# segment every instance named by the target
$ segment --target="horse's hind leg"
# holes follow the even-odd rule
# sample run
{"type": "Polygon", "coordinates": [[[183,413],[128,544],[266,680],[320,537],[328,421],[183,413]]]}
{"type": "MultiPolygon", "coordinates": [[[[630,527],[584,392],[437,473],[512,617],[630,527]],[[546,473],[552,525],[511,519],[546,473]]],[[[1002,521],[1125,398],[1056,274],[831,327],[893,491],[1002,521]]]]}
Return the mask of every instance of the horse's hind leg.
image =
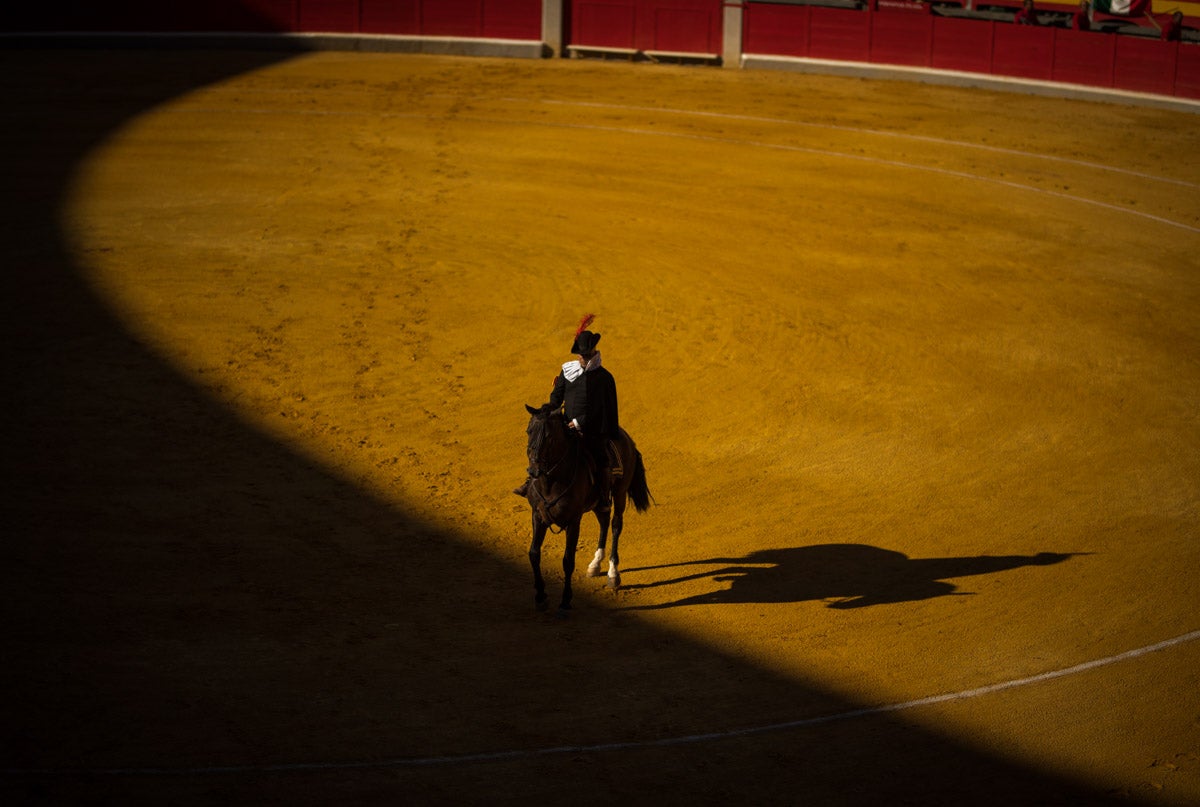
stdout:
{"type": "Polygon", "coordinates": [[[534,576],[535,598],[535,606],[540,610],[545,610],[547,606],[547,598],[545,590],[545,583],[540,568],[541,550],[548,526],[540,522],[536,514],[533,514],[533,537],[529,552],[530,561],[534,576]]]}
{"type": "Polygon", "coordinates": [[[619,569],[619,538],[623,529],[623,517],[626,505],[626,494],[622,492],[615,495],[613,499],[612,520],[612,542],[608,572],[609,586],[615,590],[620,587],[621,581],[619,569]]]}
{"type": "Polygon", "coordinates": [[[588,576],[595,577],[603,575],[602,568],[610,522],[611,511],[606,510],[595,511],[600,530],[598,547],[587,571],[588,576]]]}

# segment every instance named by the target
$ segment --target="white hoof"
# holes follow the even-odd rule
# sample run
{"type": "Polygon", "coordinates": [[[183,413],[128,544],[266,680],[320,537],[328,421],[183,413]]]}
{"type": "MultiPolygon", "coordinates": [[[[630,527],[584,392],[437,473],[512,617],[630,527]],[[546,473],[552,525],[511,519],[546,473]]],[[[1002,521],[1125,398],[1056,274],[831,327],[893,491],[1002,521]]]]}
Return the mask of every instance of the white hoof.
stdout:
{"type": "Polygon", "coordinates": [[[589,577],[596,577],[602,575],[603,550],[597,550],[593,560],[588,567],[587,573],[589,577]]]}
{"type": "Polygon", "coordinates": [[[608,584],[613,589],[619,588],[621,583],[621,579],[619,571],[616,566],[611,564],[608,573],[608,584]]]}

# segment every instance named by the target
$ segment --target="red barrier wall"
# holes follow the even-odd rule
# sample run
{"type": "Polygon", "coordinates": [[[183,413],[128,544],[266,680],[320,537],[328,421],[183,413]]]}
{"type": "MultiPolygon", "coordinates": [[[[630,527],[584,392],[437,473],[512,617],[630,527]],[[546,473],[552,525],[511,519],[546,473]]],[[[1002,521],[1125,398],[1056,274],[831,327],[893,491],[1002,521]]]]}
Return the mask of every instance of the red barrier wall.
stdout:
{"type": "Polygon", "coordinates": [[[1176,95],[1184,97],[1200,99],[1200,46],[1185,47],[1181,45],[1177,49],[1176,72],[1174,84],[1176,95]]]}
{"type": "Polygon", "coordinates": [[[1119,36],[1116,47],[1113,86],[1119,89],[1173,95],[1175,80],[1176,55],[1181,45],[1176,42],[1168,43],[1119,36]]]}
{"type": "Polygon", "coordinates": [[[636,5],[634,0],[577,0],[571,4],[570,16],[571,26],[569,41],[574,44],[636,49],[636,5]]]}
{"type": "Polygon", "coordinates": [[[385,34],[412,33],[421,30],[420,3],[416,0],[361,0],[359,12],[359,32],[371,34],[385,34]]]}
{"type": "Polygon", "coordinates": [[[964,19],[933,17],[933,36],[930,66],[936,69],[983,73],[991,73],[992,61],[994,26],[964,19]]]}
{"type": "Polygon", "coordinates": [[[296,29],[300,31],[357,31],[360,23],[360,10],[357,3],[348,3],[341,0],[306,0],[297,4],[296,29]]]}
{"type": "Polygon", "coordinates": [[[625,48],[644,51],[669,51],[685,53],[720,54],[722,42],[722,0],[567,0],[570,23],[569,42],[573,44],[625,48]]]}
{"type": "Polygon", "coordinates": [[[107,0],[60,0],[56,2],[26,3],[0,16],[0,31],[106,31],[135,32],[146,31],[355,33],[541,40],[542,0],[185,0],[107,0]]]}
{"type": "Polygon", "coordinates": [[[747,2],[743,20],[743,52],[748,54],[816,58],[922,67],[1052,81],[1200,99],[1200,45],[1129,36],[948,17],[890,9],[856,10],[816,6],[747,2]]]}
{"type": "Polygon", "coordinates": [[[1051,78],[1055,81],[1088,85],[1112,86],[1117,37],[1070,30],[1056,30],[1051,78]]]}
{"type": "Polygon", "coordinates": [[[929,66],[932,52],[933,27],[930,15],[905,12],[884,12],[869,15],[871,23],[870,57],[872,61],[909,66],[929,66]]]}
{"type": "MultiPolygon", "coordinates": [[[[748,53],[902,65],[1039,79],[1200,99],[1200,45],[1109,34],[934,16],[904,0],[878,0],[878,10],[858,10],[744,0],[742,52],[748,53]]],[[[361,33],[443,37],[542,40],[542,0],[175,0],[59,0],[22,3],[0,15],[0,31],[161,31],[361,33]]],[[[721,54],[724,0],[562,0],[568,43],[688,53],[721,54]]]]}
{"type": "Polygon", "coordinates": [[[810,49],[808,55],[818,58],[853,61],[865,61],[869,60],[870,34],[870,16],[854,10],[834,8],[812,7],[810,14],[811,20],[809,34],[810,49]]]}
{"type": "Polygon", "coordinates": [[[1051,80],[1054,51],[1054,29],[998,23],[990,23],[994,26],[992,58],[992,72],[997,74],[1043,80],[1051,80]]]}
{"type": "Polygon", "coordinates": [[[809,49],[809,13],[798,13],[795,8],[783,5],[760,4],[746,10],[743,19],[743,50],[747,52],[788,56],[806,56],[809,49]]]}

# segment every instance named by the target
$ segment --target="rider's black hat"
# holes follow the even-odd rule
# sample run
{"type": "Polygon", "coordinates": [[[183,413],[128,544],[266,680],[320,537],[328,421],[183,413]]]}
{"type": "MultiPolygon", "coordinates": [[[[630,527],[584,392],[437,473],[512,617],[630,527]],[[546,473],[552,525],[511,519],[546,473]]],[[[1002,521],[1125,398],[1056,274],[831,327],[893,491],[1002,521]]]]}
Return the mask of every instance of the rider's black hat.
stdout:
{"type": "Polygon", "coordinates": [[[601,338],[599,334],[588,330],[584,330],[577,334],[571,348],[571,354],[580,355],[587,353],[592,352],[601,338]]]}
{"type": "Polygon", "coordinates": [[[580,355],[594,351],[596,346],[600,339],[600,334],[585,329],[589,326],[594,319],[594,314],[587,314],[581,320],[574,339],[571,349],[571,354],[580,355]]]}

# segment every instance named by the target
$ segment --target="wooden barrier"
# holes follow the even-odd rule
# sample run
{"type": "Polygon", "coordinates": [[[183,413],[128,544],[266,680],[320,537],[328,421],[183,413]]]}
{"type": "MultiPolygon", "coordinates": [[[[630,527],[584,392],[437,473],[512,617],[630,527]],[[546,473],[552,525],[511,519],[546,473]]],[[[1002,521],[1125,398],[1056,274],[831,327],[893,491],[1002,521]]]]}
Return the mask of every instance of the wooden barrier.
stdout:
{"type": "Polygon", "coordinates": [[[1187,46],[1179,45],[1176,52],[1176,63],[1177,67],[1174,85],[1176,95],[1182,97],[1200,99],[1200,46],[1187,46]]]}
{"type": "Polygon", "coordinates": [[[1174,94],[1176,55],[1181,45],[1177,42],[1163,42],[1130,37],[1117,37],[1113,78],[1113,86],[1118,89],[1168,95],[1174,94]]]}
{"type": "Polygon", "coordinates": [[[170,3],[159,0],[63,0],[41,3],[29,1],[5,12],[0,21],[0,29],[7,31],[282,33],[303,33],[369,34],[444,37],[540,40],[543,0],[179,0],[170,3]]]}
{"type": "Polygon", "coordinates": [[[722,46],[722,0],[568,0],[571,25],[569,41],[581,50],[597,47],[628,49],[641,54],[670,54],[676,58],[717,58],[722,46]]]}
{"type": "Polygon", "coordinates": [[[935,69],[987,74],[992,72],[992,58],[994,34],[994,26],[974,20],[943,17],[932,17],[933,35],[929,65],[935,69]]]}
{"type": "Polygon", "coordinates": [[[927,9],[924,13],[911,13],[905,12],[868,14],[871,22],[870,61],[883,63],[925,67],[930,66],[932,51],[933,26],[927,9]]]}
{"type": "Polygon", "coordinates": [[[1054,52],[1054,29],[1001,23],[981,22],[994,27],[991,71],[995,74],[1042,80],[1051,80],[1054,52]]]}
{"type": "Polygon", "coordinates": [[[0,31],[287,33],[361,34],[472,42],[492,40],[531,45],[531,55],[544,54],[544,14],[553,2],[555,35],[561,26],[565,47],[554,46],[555,53],[617,55],[667,60],[716,62],[733,52],[736,67],[742,54],[806,58],[1005,76],[1200,99],[1200,44],[1045,26],[1018,26],[1009,22],[941,15],[915,0],[818,0],[829,5],[810,5],[794,0],[429,0],[181,0],[172,4],[154,0],[59,0],[42,4],[27,0],[0,17],[0,31]],[[733,10],[741,38],[731,45],[723,40],[726,15],[733,10]]]}
{"type": "Polygon", "coordinates": [[[1200,99],[1200,44],[1106,33],[1077,31],[1062,27],[1017,25],[1007,22],[938,15],[913,9],[907,0],[881,0],[878,10],[750,1],[745,4],[743,23],[743,53],[946,70],[1056,82],[1188,98],[1200,99]]]}
{"type": "Polygon", "coordinates": [[[1113,70],[1115,62],[1116,37],[1107,35],[1069,30],[1060,30],[1055,32],[1054,54],[1051,77],[1054,81],[1095,86],[1113,87],[1113,70]]]}

